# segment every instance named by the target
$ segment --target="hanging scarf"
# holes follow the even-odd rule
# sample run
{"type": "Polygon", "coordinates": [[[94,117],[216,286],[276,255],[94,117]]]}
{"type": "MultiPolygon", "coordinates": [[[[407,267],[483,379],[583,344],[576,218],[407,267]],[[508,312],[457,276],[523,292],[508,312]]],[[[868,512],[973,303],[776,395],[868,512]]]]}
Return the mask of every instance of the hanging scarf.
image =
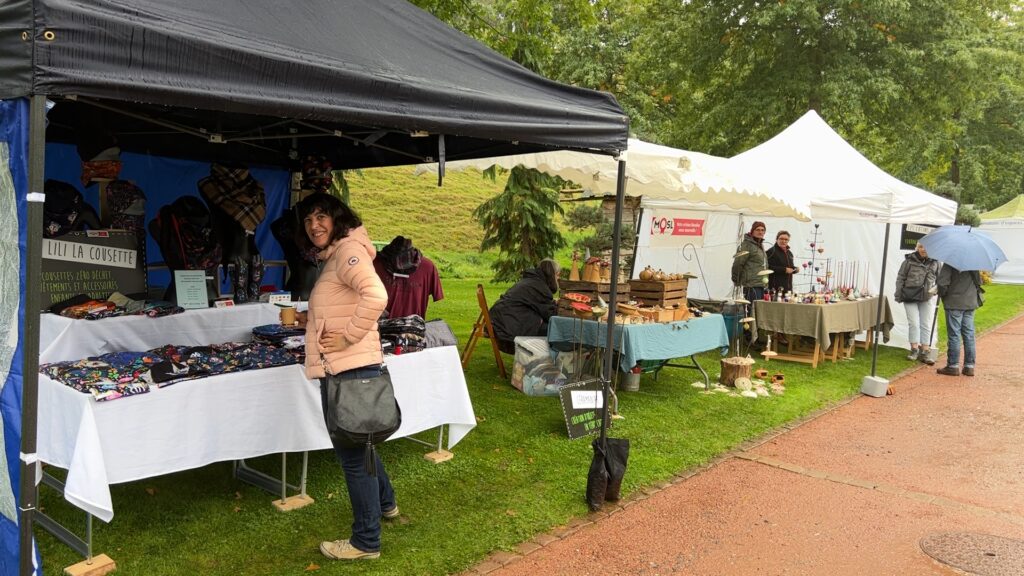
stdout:
{"type": "Polygon", "coordinates": [[[247,231],[253,232],[266,216],[265,196],[262,185],[251,176],[248,169],[243,167],[233,168],[218,164],[212,164],[210,176],[199,181],[198,186],[205,198],[235,220],[247,231]]]}
{"type": "Polygon", "coordinates": [[[380,251],[379,256],[386,270],[392,274],[410,274],[416,270],[421,262],[422,256],[419,250],[413,247],[412,241],[401,236],[397,236],[394,240],[380,251]]]}

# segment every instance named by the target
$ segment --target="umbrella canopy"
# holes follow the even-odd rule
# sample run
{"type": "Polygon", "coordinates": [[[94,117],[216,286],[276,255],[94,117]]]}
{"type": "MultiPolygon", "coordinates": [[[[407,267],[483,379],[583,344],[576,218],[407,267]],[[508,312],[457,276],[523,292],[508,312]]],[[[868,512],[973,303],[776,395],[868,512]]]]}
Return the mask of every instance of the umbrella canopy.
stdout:
{"type": "Polygon", "coordinates": [[[1007,259],[1003,251],[989,236],[970,226],[947,225],[936,229],[923,237],[920,241],[927,251],[928,256],[951,266],[961,271],[976,270],[993,271],[1007,259]]]}

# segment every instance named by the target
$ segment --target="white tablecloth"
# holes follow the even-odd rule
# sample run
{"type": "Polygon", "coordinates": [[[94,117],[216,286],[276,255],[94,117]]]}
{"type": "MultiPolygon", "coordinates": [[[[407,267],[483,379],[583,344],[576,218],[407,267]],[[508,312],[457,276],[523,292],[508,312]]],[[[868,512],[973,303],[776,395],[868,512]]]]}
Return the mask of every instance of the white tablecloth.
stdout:
{"type": "Polygon", "coordinates": [[[252,327],[279,322],[279,309],[272,304],[253,303],[223,308],[188,310],[183,313],[156,318],[135,315],[93,320],[76,320],[52,314],[42,314],[40,318],[40,363],[75,360],[111,352],[126,351],[143,351],[170,344],[197,346],[234,341],[250,341],[252,327]]]}
{"type": "MultiPolygon", "coordinates": [[[[248,458],[279,452],[295,452],[331,448],[320,405],[319,383],[305,378],[302,367],[295,365],[234,373],[183,382],[145,394],[96,403],[91,396],[39,375],[38,455],[43,462],[68,469],[64,498],[106,522],[114,516],[109,485],[180,471],[220,461],[248,458]]],[[[240,318],[248,318],[247,327],[276,321],[277,310],[264,304],[228,309],[206,310],[158,319],[128,318],[82,321],[53,330],[50,351],[54,358],[75,359],[116,349],[145,349],[169,343],[200,344],[183,319],[197,319],[194,329],[206,330],[202,344],[220,341],[222,336],[241,330],[240,318]],[[141,329],[133,336],[119,335],[113,325],[126,320],[144,320],[142,327],[151,328],[176,317],[173,328],[155,333],[141,329]],[[116,348],[103,338],[115,338],[116,348]],[[262,309],[273,314],[267,322],[262,309]],[[94,338],[85,337],[82,332],[94,333],[94,338]],[[239,315],[252,309],[254,315],[239,315]],[[105,336],[95,336],[97,327],[105,336]],[[130,338],[134,345],[123,344],[130,338]]],[[[393,439],[449,424],[448,449],[458,443],[476,423],[456,347],[444,347],[388,358],[387,362],[404,420],[393,439]]],[[[231,335],[223,340],[246,339],[231,335]]]]}

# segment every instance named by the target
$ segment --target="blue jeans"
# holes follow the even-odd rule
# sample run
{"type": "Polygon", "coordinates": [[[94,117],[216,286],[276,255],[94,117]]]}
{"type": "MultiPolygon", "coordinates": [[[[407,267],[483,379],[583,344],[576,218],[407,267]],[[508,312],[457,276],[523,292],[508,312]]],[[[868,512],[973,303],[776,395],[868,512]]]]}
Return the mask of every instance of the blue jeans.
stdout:
{"type": "Polygon", "coordinates": [[[912,347],[920,344],[922,348],[930,348],[933,335],[931,332],[932,325],[931,324],[934,311],[935,300],[931,298],[927,300],[918,302],[903,302],[908,322],[908,340],[912,347]]]}
{"type": "Polygon", "coordinates": [[[955,367],[959,366],[961,343],[962,338],[964,350],[964,368],[974,368],[976,356],[974,318],[975,310],[964,310],[948,309],[944,312],[946,316],[948,349],[947,356],[947,366],[955,367]]]}
{"type": "MultiPolygon", "coordinates": [[[[380,550],[381,521],[383,511],[393,509],[396,505],[395,494],[389,478],[379,457],[376,462],[377,472],[376,477],[370,476],[365,469],[365,447],[349,448],[335,445],[334,449],[343,469],[353,514],[353,519],[350,542],[355,548],[365,552],[375,552],[380,550]]],[[[338,378],[355,380],[379,375],[381,371],[379,366],[370,366],[346,371],[336,376],[338,378]]],[[[326,380],[321,378],[321,398],[326,420],[326,380]]]]}

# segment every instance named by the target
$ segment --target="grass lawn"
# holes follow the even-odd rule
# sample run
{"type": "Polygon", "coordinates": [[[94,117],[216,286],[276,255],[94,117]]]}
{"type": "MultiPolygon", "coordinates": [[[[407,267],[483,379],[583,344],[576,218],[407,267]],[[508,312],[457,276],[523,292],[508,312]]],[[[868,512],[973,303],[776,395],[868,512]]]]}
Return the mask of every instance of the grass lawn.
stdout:
{"type": "MultiPolygon", "coordinates": [[[[424,446],[401,440],[385,443],[381,452],[395,487],[405,521],[384,527],[382,556],[378,561],[346,564],[327,561],[317,552],[318,541],[346,536],[351,519],[341,470],[329,450],[310,454],[309,492],[317,503],[304,509],[282,514],[269,506],[273,496],[232,479],[229,462],[112,487],[116,516],[110,525],[96,522],[94,533],[95,551],[108,554],[118,562],[118,574],[162,575],[411,574],[438,575],[463,571],[495,549],[510,550],[526,539],[587,513],[583,497],[591,451],[588,440],[568,441],[557,398],[528,398],[501,380],[485,341],[465,373],[479,425],[454,449],[455,459],[436,466],[423,459],[424,446]]],[[[645,373],[638,392],[620,392],[620,411],[626,418],[615,422],[611,435],[630,439],[632,450],[623,489],[626,495],[660,482],[789,421],[858,393],[861,377],[870,372],[870,355],[860,350],[854,360],[812,368],[804,365],[774,361],[769,367],[786,373],[786,395],[756,400],[701,394],[690,385],[698,375],[693,370],[664,369],[656,382],[645,373]]],[[[445,279],[446,299],[430,306],[430,317],[444,317],[464,343],[477,314],[474,279],[445,279]]],[[[979,329],[990,328],[1024,311],[1024,287],[990,286],[987,305],[977,315],[979,329]]],[[[80,559],[46,532],[36,530],[44,565],[51,575],[80,559]]],[[[41,506],[65,524],[84,533],[84,517],[52,490],[43,489],[41,506]]],[[[880,347],[877,373],[889,377],[908,367],[904,350],[880,347]]],[[[271,471],[279,469],[279,455],[255,459],[255,466],[271,471]]],[[[718,355],[710,352],[699,359],[714,378],[718,371],[718,355]]],[[[506,287],[489,285],[488,295],[493,301],[506,287]]],[[[298,471],[299,457],[290,456],[289,470],[298,471]]],[[[429,440],[437,436],[427,432],[420,437],[429,440]]]]}

